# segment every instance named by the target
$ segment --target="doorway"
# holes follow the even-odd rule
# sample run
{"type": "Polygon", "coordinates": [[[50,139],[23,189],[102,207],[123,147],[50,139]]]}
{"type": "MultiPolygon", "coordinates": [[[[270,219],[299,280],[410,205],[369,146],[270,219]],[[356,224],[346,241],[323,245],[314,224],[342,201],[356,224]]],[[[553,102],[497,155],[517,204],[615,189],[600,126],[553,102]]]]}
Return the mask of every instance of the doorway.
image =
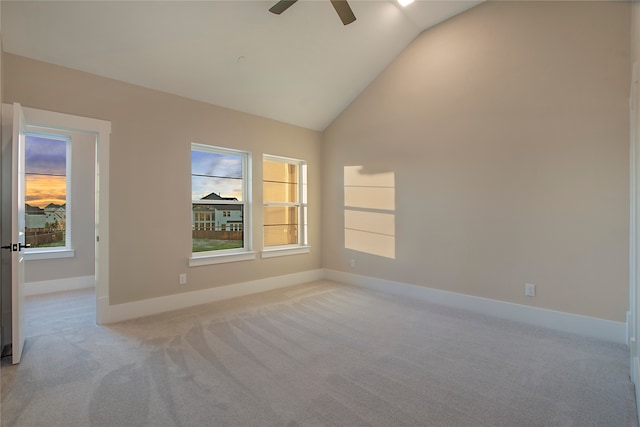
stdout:
{"type": "MultiPolygon", "coordinates": [[[[95,324],[105,323],[108,297],[108,186],[110,122],[23,107],[28,134],[71,140],[78,148],[71,151],[68,157],[72,177],[80,178],[70,182],[67,202],[48,205],[48,213],[42,205],[31,209],[34,215],[53,216],[54,210],[71,225],[65,232],[65,243],[56,247],[29,248],[24,255],[27,260],[27,283],[23,288],[23,293],[30,295],[94,287],[95,324]],[[76,268],[74,273],[68,274],[74,263],[76,268]]],[[[3,262],[2,285],[2,345],[11,342],[11,326],[7,324],[18,307],[14,304],[8,304],[12,299],[6,295],[9,288],[5,266],[3,262]]],[[[7,144],[11,144],[4,135],[11,135],[12,105],[3,104],[3,154],[7,144]]],[[[45,221],[47,228],[55,234],[55,239],[61,239],[61,219],[52,226],[52,221],[45,221]]],[[[13,213],[6,208],[7,204],[2,205],[3,226],[13,213]]],[[[11,191],[11,184],[6,182],[3,169],[3,202],[6,193],[11,191]]],[[[2,234],[7,233],[3,227],[2,234]]]]}
{"type": "Polygon", "coordinates": [[[24,249],[25,269],[24,275],[25,315],[25,337],[42,335],[66,318],[81,319],[85,322],[95,322],[95,312],[95,292],[95,252],[94,243],[95,223],[95,164],[96,134],[83,131],[45,128],[27,124],[25,128],[25,198],[25,244],[30,247],[24,249]]]}

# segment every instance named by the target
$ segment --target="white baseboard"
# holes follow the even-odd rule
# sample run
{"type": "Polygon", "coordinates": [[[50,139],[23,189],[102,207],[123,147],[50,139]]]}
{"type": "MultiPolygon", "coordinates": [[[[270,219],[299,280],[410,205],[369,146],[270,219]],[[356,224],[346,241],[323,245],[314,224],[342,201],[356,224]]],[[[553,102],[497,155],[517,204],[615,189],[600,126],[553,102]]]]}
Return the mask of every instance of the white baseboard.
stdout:
{"type": "Polygon", "coordinates": [[[637,406],[638,416],[640,420],[640,395],[639,391],[640,383],[640,357],[634,357],[632,361],[632,381],[634,382],[636,393],[635,392],[637,406]]]}
{"type": "Polygon", "coordinates": [[[75,290],[91,288],[95,288],[95,276],[85,276],[43,281],[24,283],[24,295],[28,296],[45,294],[58,292],[75,290]]]}
{"type": "MultiPolygon", "coordinates": [[[[638,369],[640,366],[640,357],[631,355],[630,360],[630,378],[636,387],[636,388],[640,387],[640,383],[637,382],[640,380],[640,372],[638,369]]],[[[636,397],[640,398],[640,396],[636,397]]],[[[640,411],[640,406],[639,409],[640,411]]]]}
{"type": "Polygon", "coordinates": [[[626,329],[625,331],[626,343],[629,348],[631,339],[633,336],[633,328],[632,315],[631,311],[627,311],[626,314],[626,323],[625,325],[626,329]]]}
{"type": "Polygon", "coordinates": [[[309,282],[324,279],[324,269],[308,271],[218,287],[143,300],[123,304],[109,305],[109,298],[105,296],[98,299],[103,317],[97,321],[101,324],[107,324],[181,309],[228,299],[309,282]]]}
{"type": "Polygon", "coordinates": [[[626,344],[626,323],[618,322],[528,306],[445,291],[414,285],[375,278],[332,270],[325,269],[325,279],[413,299],[471,311],[496,317],[520,322],[555,330],[577,334],[620,344],[626,344]]]}
{"type": "Polygon", "coordinates": [[[625,345],[627,341],[627,325],[623,322],[618,322],[484,298],[445,291],[419,286],[326,269],[314,270],[201,290],[188,292],[121,304],[110,305],[108,296],[98,297],[98,303],[103,314],[98,320],[100,324],[107,324],[166,312],[295,285],[318,280],[327,279],[346,284],[353,285],[395,295],[470,311],[556,330],[573,333],[625,345]]]}

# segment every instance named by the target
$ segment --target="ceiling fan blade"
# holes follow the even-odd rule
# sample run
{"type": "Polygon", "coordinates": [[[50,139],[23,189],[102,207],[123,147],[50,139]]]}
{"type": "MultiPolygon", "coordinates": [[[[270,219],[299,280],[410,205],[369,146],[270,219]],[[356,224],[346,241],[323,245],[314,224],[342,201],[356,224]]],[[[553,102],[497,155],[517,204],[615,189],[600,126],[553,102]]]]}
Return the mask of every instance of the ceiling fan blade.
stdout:
{"type": "Polygon", "coordinates": [[[280,0],[280,1],[270,8],[269,11],[275,14],[279,15],[285,11],[297,1],[298,0],[280,0]]]}
{"type": "Polygon", "coordinates": [[[334,8],[345,26],[351,23],[356,20],[356,18],[352,10],[346,0],[330,0],[334,8]]]}

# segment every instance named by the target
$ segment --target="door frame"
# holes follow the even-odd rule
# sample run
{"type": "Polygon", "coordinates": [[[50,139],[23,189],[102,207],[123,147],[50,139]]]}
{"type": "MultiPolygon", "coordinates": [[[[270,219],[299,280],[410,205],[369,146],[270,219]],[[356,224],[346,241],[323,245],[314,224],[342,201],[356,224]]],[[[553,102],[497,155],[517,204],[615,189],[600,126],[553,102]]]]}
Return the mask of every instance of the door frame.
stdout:
{"type": "Polygon", "coordinates": [[[27,126],[35,126],[57,130],[77,131],[96,135],[95,166],[95,233],[94,237],[95,249],[96,307],[96,324],[105,324],[108,320],[109,282],[109,165],[111,122],[102,120],[31,108],[22,106],[27,126]]]}

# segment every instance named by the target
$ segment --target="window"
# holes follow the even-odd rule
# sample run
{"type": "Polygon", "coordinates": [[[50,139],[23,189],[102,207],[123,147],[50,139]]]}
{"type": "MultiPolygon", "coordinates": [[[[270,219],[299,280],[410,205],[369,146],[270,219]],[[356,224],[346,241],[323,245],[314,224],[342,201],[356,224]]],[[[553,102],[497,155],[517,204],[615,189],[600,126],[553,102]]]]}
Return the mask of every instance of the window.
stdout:
{"type": "Polygon", "coordinates": [[[306,163],[300,160],[265,155],[263,161],[263,181],[264,245],[265,249],[283,249],[293,245],[302,246],[307,245],[307,225],[306,163]]]}
{"type": "Polygon", "coordinates": [[[33,132],[27,132],[25,140],[25,241],[31,248],[27,252],[39,252],[64,249],[70,249],[69,205],[68,201],[69,187],[70,147],[71,139],[62,135],[33,132]]]}
{"type": "Polygon", "coordinates": [[[192,178],[192,258],[246,252],[250,249],[249,238],[249,217],[248,177],[249,153],[193,143],[191,151],[192,178]]]}

